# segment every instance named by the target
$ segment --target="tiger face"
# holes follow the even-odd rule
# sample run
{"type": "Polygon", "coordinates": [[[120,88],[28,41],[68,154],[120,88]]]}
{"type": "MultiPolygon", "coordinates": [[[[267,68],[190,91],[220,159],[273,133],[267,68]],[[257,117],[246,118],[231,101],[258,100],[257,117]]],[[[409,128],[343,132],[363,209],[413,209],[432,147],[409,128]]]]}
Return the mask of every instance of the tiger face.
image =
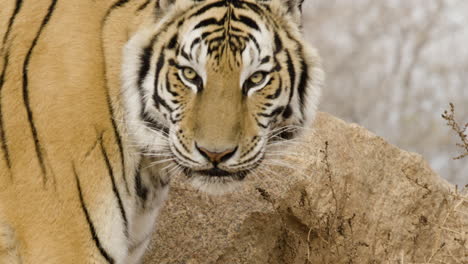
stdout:
{"type": "Polygon", "coordinates": [[[180,170],[188,176],[196,186],[207,191],[216,192],[227,189],[243,179],[267,158],[273,142],[290,139],[298,136],[300,128],[309,126],[313,120],[320,92],[322,73],[318,56],[301,38],[298,21],[299,3],[295,6],[285,6],[280,0],[264,1],[218,0],[195,2],[180,0],[167,7],[167,11],[160,22],[138,31],[127,44],[124,51],[123,70],[123,96],[126,112],[126,121],[131,139],[136,142],[142,152],[157,159],[167,160],[173,164],[173,171],[180,170]]]}

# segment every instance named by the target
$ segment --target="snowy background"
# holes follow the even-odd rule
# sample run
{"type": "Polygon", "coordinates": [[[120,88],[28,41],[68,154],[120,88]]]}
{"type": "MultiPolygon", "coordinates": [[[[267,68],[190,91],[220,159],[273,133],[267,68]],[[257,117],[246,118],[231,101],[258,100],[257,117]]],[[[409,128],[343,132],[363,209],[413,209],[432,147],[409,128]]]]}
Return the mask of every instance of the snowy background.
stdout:
{"type": "Polygon", "coordinates": [[[468,0],[389,0],[385,1],[367,0],[306,0],[303,7],[304,35],[319,51],[322,57],[327,77],[320,108],[350,122],[358,123],[403,149],[422,154],[435,171],[451,182],[461,186],[468,183],[468,159],[455,160],[451,159],[461,154],[461,149],[454,145],[460,140],[441,117],[444,110],[449,109],[449,101],[455,104],[457,120],[461,123],[468,122],[468,0]]]}

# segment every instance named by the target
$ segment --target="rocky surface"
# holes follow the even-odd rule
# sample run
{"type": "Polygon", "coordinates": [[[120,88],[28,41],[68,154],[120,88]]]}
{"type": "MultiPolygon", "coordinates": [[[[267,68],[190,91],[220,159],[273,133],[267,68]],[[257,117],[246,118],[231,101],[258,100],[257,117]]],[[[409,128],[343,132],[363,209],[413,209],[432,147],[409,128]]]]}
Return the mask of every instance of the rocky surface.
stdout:
{"type": "Polygon", "coordinates": [[[174,180],[169,200],[159,219],[152,243],[146,256],[145,263],[171,264],[175,263],[200,264],[243,263],[247,264],[266,263],[282,264],[341,263],[468,263],[468,197],[434,173],[420,155],[401,150],[356,124],[348,124],[326,113],[319,113],[314,130],[309,131],[304,139],[288,150],[287,155],[278,159],[275,165],[270,165],[251,177],[237,192],[222,196],[211,196],[198,192],[186,184],[182,178],[174,180]]]}

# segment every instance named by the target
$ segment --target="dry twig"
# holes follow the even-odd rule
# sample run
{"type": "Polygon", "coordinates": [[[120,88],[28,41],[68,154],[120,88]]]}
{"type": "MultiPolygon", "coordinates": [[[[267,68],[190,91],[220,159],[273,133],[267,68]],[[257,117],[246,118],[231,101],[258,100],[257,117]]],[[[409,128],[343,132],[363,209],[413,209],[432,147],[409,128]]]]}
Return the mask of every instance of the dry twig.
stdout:
{"type": "Polygon", "coordinates": [[[447,125],[451,127],[453,131],[455,131],[458,135],[460,137],[461,143],[457,143],[456,145],[461,148],[464,149],[464,153],[456,157],[454,157],[455,160],[464,158],[464,157],[468,156],[468,137],[466,133],[468,128],[468,123],[461,127],[455,119],[455,109],[453,103],[450,103],[450,111],[445,110],[443,114],[442,113],[442,118],[446,120],[447,121],[447,125]]]}

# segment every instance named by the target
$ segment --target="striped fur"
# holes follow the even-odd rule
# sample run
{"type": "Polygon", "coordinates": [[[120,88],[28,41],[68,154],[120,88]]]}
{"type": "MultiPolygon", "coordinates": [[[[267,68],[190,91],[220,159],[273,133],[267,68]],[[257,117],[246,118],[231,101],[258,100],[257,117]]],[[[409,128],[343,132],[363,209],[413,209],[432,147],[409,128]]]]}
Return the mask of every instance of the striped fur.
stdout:
{"type": "Polygon", "coordinates": [[[308,127],[313,120],[319,96],[322,74],[317,53],[302,41],[300,31],[300,2],[296,0],[247,1],[137,0],[70,1],[58,0],[2,0],[0,18],[0,263],[139,263],[151,236],[157,215],[167,195],[169,178],[178,173],[184,172],[198,188],[217,193],[231,189],[264,161],[271,140],[298,136],[289,128],[308,127]],[[252,85],[250,77],[260,70],[265,77],[259,85],[252,85]],[[197,72],[198,78],[189,81],[183,73],[186,66],[197,72]],[[228,150],[230,154],[209,163],[209,157],[228,150]]]}

